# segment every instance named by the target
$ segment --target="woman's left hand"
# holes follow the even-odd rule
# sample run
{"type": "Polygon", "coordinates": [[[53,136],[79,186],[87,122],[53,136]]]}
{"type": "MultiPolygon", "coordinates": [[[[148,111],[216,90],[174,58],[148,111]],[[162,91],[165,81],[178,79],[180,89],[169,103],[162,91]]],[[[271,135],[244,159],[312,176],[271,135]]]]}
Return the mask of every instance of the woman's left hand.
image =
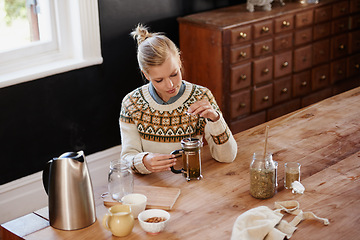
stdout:
{"type": "Polygon", "coordinates": [[[198,115],[201,117],[207,118],[214,122],[218,120],[219,120],[220,116],[218,112],[212,107],[209,101],[205,100],[201,100],[196,102],[189,107],[188,112],[189,113],[193,115],[198,115]]]}

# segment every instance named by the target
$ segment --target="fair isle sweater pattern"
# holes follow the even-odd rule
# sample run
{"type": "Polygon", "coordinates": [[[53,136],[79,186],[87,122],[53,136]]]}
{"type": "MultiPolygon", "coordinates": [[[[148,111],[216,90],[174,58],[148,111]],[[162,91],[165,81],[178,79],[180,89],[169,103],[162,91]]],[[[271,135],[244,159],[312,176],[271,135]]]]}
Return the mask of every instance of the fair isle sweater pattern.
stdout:
{"type": "MultiPolygon", "coordinates": [[[[210,90],[199,85],[191,84],[192,89],[190,95],[179,107],[165,111],[154,108],[146,99],[143,92],[142,87],[136,89],[125,97],[120,115],[120,121],[127,123],[135,124],[142,139],[158,142],[170,143],[179,142],[184,138],[186,138],[190,136],[203,135],[206,122],[204,118],[192,115],[187,115],[186,113],[191,104],[202,99],[207,98],[215,110],[220,111],[218,106],[210,90]]],[[[211,135],[216,145],[220,145],[228,141],[231,134],[227,128],[226,131],[217,136],[211,135]]]]}

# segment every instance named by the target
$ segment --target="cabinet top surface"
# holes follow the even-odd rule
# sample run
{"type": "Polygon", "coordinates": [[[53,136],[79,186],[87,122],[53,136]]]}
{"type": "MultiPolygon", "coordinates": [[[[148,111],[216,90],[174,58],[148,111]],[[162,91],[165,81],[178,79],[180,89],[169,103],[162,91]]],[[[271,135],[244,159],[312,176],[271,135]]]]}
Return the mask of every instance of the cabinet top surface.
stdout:
{"type": "Polygon", "coordinates": [[[322,6],[329,3],[336,2],[336,0],[322,0],[317,4],[302,4],[298,2],[285,2],[285,6],[281,6],[277,1],[272,3],[272,11],[265,11],[260,8],[256,7],[254,12],[249,12],[246,8],[246,3],[229,7],[222,8],[204,12],[190,15],[183,17],[177,19],[181,23],[189,23],[201,25],[205,27],[214,28],[229,28],[239,26],[250,23],[254,21],[264,20],[280,16],[286,14],[296,13],[297,12],[312,9],[312,8],[322,6]]]}

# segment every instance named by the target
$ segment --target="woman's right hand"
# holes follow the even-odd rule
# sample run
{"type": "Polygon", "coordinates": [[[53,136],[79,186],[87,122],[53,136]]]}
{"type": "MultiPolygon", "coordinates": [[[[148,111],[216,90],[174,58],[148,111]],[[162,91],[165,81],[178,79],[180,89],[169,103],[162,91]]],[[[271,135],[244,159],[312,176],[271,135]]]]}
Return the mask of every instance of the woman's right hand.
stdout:
{"type": "Polygon", "coordinates": [[[143,163],[148,170],[152,172],[158,172],[167,171],[171,169],[169,168],[173,166],[176,164],[176,160],[175,155],[171,154],[150,153],[149,153],[143,159],[143,163]]]}

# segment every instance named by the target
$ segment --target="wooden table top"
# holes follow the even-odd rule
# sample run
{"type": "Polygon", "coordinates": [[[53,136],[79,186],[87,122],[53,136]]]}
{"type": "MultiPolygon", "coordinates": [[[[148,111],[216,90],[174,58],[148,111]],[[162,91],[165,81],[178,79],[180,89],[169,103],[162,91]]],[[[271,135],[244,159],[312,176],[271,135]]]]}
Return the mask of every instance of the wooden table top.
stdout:
{"type": "MultiPolygon", "coordinates": [[[[132,234],[122,239],[230,239],[234,222],[239,215],[252,208],[263,205],[273,208],[275,201],[298,200],[301,210],[314,212],[317,216],[330,219],[330,225],[326,226],[314,220],[306,220],[300,223],[292,238],[293,239],[358,239],[360,235],[360,155],[360,87],[333,97],[235,135],[238,145],[238,154],[236,160],[231,164],[215,162],[210,156],[208,146],[203,147],[202,169],[204,178],[199,181],[186,182],[182,176],[166,172],[148,175],[135,175],[135,185],[148,185],[181,188],[181,193],[170,213],[171,219],[165,231],[155,236],[147,235],[136,220],[132,234]],[[255,199],[249,195],[249,167],[253,152],[263,150],[265,125],[270,125],[268,144],[268,148],[279,165],[278,170],[278,192],[274,197],[264,200],[255,199]],[[296,161],[301,164],[301,181],[306,189],[304,195],[295,195],[283,188],[284,162],[296,161]]],[[[49,226],[48,221],[33,213],[1,225],[4,239],[116,239],[101,226],[101,220],[107,209],[103,206],[100,194],[106,191],[106,186],[95,190],[98,220],[92,226],[76,231],[65,231],[57,230],[49,226]]],[[[291,220],[293,216],[284,216],[285,220],[291,220]]]]}

